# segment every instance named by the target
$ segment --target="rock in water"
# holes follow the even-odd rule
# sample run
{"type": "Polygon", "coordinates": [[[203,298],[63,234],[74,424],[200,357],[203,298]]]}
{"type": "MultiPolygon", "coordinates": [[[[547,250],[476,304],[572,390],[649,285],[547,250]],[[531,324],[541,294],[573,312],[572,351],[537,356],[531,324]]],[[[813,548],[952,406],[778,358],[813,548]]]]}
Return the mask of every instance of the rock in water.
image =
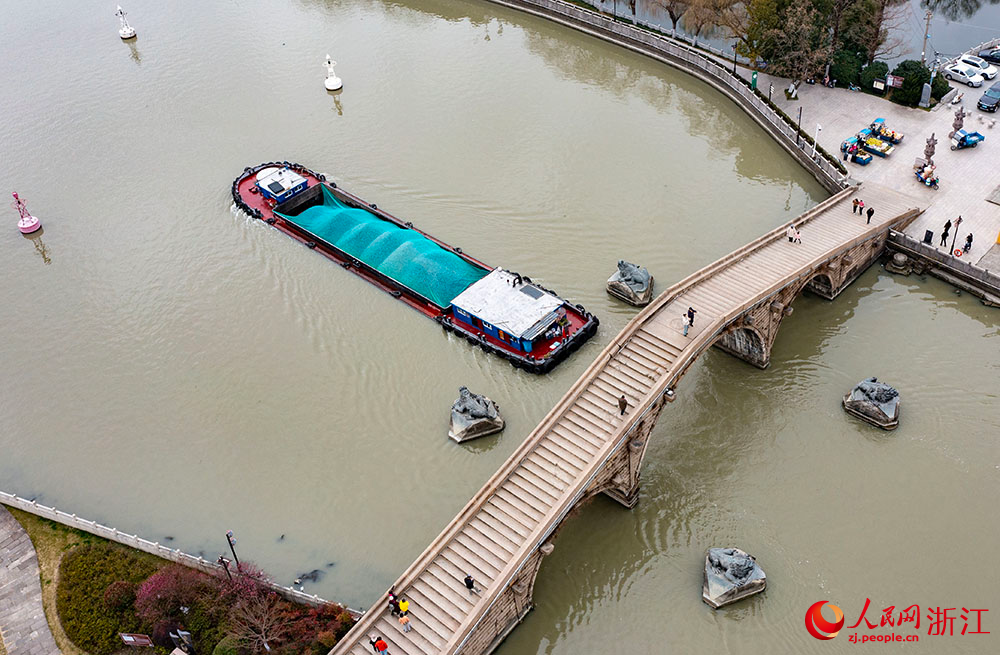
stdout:
{"type": "Polygon", "coordinates": [[[703,589],[703,600],[714,609],[730,604],[763,591],[766,586],[766,576],[753,557],[738,548],[711,548],[706,553],[703,589]]]}
{"type": "Polygon", "coordinates": [[[619,259],[618,269],[608,280],[606,286],[608,293],[630,304],[637,306],[647,305],[652,300],[653,278],[645,268],[629,263],[619,259]]]}
{"type": "Polygon", "coordinates": [[[463,385],[459,390],[461,397],[452,405],[449,437],[459,443],[498,432],[504,428],[505,423],[499,413],[499,408],[497,404],[486,396],[472,393],[463,385]]]}
{"type": "Polygon", "coordinates": [[[898,391],[887,384],[878,382],[874,376],[859,383],[843,398],[843,407],[849,413],[885,430],[893,430],[898,426],[899,406],[900,400],[898,391]]]}

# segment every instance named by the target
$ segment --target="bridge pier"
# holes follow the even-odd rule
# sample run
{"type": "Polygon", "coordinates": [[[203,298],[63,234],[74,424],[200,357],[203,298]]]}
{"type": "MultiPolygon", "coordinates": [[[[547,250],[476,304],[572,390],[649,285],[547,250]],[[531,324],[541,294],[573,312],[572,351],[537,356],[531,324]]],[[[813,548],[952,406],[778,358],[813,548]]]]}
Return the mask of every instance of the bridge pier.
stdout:
{"type": "Polygon", "coordinates": [[[663,395],[653,403],[647,413],[630,431],[621,445],[608,461],[601,473],[592,484],[588,496],[601,492],[631,510],[638,503],[641,474],[641,465],[647,449],[650,434],[664,405],[673,399],[672,393],[663,395]]]}
{"type": "Polygon", "coordinates": [[[533,608],[533,588],[543,558],[551,553],[554,547],[549,541],[539,547],[526,561],[523,566],[491,608],[482,618],[477,629],[457,652],[457,655],[487,655],[495,650],[533,608]]]}

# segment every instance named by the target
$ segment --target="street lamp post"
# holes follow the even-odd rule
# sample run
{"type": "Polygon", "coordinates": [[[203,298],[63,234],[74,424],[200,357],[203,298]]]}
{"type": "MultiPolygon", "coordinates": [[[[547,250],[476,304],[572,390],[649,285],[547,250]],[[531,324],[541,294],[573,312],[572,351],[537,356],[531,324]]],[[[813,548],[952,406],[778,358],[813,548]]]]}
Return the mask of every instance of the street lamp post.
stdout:
{"type": "Polygon", "coordinates": [[[224,569],[230,581],[232,581],[232,577],[231,573],[229,569],[229,560],[220,555],[217,561],[217,563],[221,565],[224,569]]]}
{"type": "Polygon", "coordinates": [[[234,535],[232,530],[228,530],[226,534],[227,540],[229,544],[238,571],[240,570],[240,563],[237,555],[235,549],[235,541],[234,535]]]}
{"type": "Polygon", "coordinates": [[[952,254],[954,254],[955,246],[957,241],[957,237],[959,232],[959,226],[963,220],[960,214],[955,222],[954,226],[955,228],[955,232],[951,249],[952,254]]]}
{"type": "Polygon", "coordinates": [[[796,134],[796,146],[798,146],[800,141],[801,131],[801,127],[802,113],[803,109],[800,105],[798,112],[798,128],[796,134]]]}
{"type": "Polygon", "coordinates": [[[737,44],[734,43],[733,47],[734,55],[733,64],[733,68],[732,73],[734,76],[737,75],[737,44]]]}
{"type": "Polygon", "coordinates": [[[818,139],[818,134],[822,129],[821,125],[817,123],[816,130],[814,135],[814,139],[812,157],[815,159],[817,151],[818,139]]]}

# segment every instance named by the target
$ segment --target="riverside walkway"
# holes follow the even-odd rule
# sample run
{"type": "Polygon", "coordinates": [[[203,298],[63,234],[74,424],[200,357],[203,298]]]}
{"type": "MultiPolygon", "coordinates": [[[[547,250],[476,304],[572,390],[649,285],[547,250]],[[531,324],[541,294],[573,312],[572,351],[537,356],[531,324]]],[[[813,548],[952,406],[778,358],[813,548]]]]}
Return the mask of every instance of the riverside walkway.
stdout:
{"type": "Polygon", "coordinates": [[[52,635],[43,609],[38,562],[34,547],[27,533],[8,511],[0,504],[0,635],[9,655],[59,655],[59,650],[52,635]]]}
{"type": "Polygon", "coordinates": [[[406,633],[387,610],[388,594],[382,595],[330,655],[371,653],[370,637],[378,635],[387,641],[391,655],[484,654],[492,651],[532,607],[532,589],[542,558],[553,550],[552,538],[565,517],[580,501],[601,492],[631,508],[637,502],[641,462],[654,424],[662,408],[674,398],[674,387],[698,356],[714,344],[758,366],[766,366],[780,321],[792,312],[791,303],[807,287],[831,300],[881,254],[889,229],[904,229],[924,209],[914,198],[871,183],[860,188],[876,215],[870,225],[851,211],[851,200],[860,189],[844,190],[795,219],[802,243],[789,243],[784,224],[669,288],[637,315],[605,349],[507,461],[393,585],[395,595],[408,599],[412,630],[406,633]],[[698,311],[693,329],[684,337],[682,315],[690,305],[698,311]],[[462,582],[471,573],[482,592],[469,592],[462,582]],[[617,400],[623,393],[629,402],[625,416],[619,414],[617,400]]]}

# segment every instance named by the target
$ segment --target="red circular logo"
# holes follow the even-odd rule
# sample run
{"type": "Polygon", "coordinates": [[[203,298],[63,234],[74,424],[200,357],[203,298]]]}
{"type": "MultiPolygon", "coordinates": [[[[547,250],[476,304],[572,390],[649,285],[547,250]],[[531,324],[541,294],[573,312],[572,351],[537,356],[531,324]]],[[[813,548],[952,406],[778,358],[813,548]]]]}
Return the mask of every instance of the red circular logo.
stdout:
{"type": "Polygon", "coordinates": [[[835,619],[832,623],[826,620],[822,615],[821,611],[824,605],[828,604],[828,601],[818,601],[808,608],[805,614],[805,625],[809,633],[818,640],[830,640],[837,636],[844,623],[844,615],[842,611],[838,606],[831,604],[828,606],[834,611],[835,619]]]}

